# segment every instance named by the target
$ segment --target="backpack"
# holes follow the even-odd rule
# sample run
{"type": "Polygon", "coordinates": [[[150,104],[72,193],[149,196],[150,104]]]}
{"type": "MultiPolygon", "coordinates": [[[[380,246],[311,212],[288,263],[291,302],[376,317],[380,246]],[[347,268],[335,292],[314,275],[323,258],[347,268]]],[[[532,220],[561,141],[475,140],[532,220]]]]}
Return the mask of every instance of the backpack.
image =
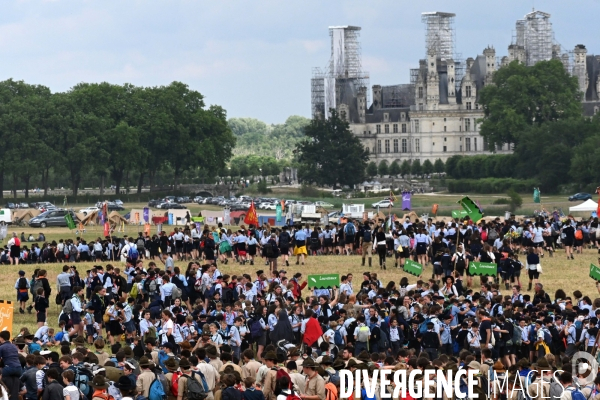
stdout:
{"type": "Polygon", "coordinates": [[[182,298],[182,291],[179,287],[175,286],[174,286],[172,290],[172,299],[182,298]]]}
{"type": "Polygon", "coordinates": [[[129,259],[134,261],[138,259],[139,255],[139,253],[137,247],[133,246],[130,246],[127,256],[129,259]]]}
{"type": "Polygon", "coordinates": [[[564,390],[564,387],[554,379],[553,378],[550,382],[550,388],[549,392],[550,398],[552,400],[559,400],[561,397],[564,390]]]}
{"type": "Polygon", "coordinates": [[[282,368],[281,368],[274,367],[270,369],[276,371],[276,384],[274,392],[277,396],[281,392],[282,388],[279,383],[283,377],[287,378],[289,383],[287,388],[284,389],[292,389],[292,385],[293,385],[292,381],[288,373],[282,368]]]}
{"type": "Polygon", "coordinates": [[[281,234],[279,238],[279,245],[282,247],[289,247],[289,241],[290,237],[288,233],[286,232],[285,232],[281,234]]]}
{"type": "Polygon", "coordinates": [[[157,337],[156,328],[155,326],[151,326],[147,329],[149,330],[145,332],[143,336],[143,341],[146,342],[146,340],[150,337],[155,338],[157,337]]]}
{"type": "Polygon", "coordinates": [[[369,230],[365,230],[363,236],[363,242],[368,243],[372,242],[372,232],[369,230]]]}
{"type": "Polygon", "coordinates": [[[257,339],[261,337],[264,331],[261,324],[260,323],[260,318],[255,319],[257,320],[252,321],[250,328],[251,336],[253,339],[257,339]]]}
{"type": "Polygon", "coordinates": [[[481,233],[481,240],[484,242],[486,242],[488,238],[488,235],[486,231],[484,230],[482,230],[481,233]]]}
{"type": "Polygon", "coordinates": [[[263,247],[267,258],[273,258],[275,254],[275,252],[272,244],[270,243],[266,243],[263,247]]]}
{"type": "Polygon", "coordinates": [[[92,393],[92,388],[90,384],[93,378],[93,374],[91,370],[88,369],[81,366],[75,366],[75,373],[74,384],[85,396],[89,398],[92,393]]]}
{"type": "Polygon", "coordinates": [[[385,349],[382,351],[387,351],[387,350],[390,346],[386,332],[382,329],[380,327],[380,336],[378,344],[378,348],[381,349],[385,349]]]}
{"type": "Polygon", "coordinates": [[[339,328],[334,331],[334,344],[338,346],[343,346],[344,344],[344,340],[342,335],[341,334],[341,329],[339,328]]]}
{"type": "Polygon", "coordinates": [[[148,281],[148,293],[151,294],[151,295],[156,293],[157,288],[157,284],[155,279],[152,279],[148,281]]]}
{"type": "Polygon", "coordinates": [[[19,277],[18,288],[19,289],[27,289],[27,279],[23,277],[21,277],[20,279],[19,277]]]}
{"type": "Polygon", "coordinates": [[[70,253],[70,248],[71,246],[66,244],[65,242],[63,249],[63,254],[68,257],[70,253]]]}
{"type": "Polygon", "coordinates": [[[120,390],[115,386],[114,382],[109,382],[109,385],[107,389],[107,392],[109,396],[109,399],[121,399],[122,397],[120,390]]]}
{"type": "Polygon", "coordinates": [[[137,298],[139,290],[138,285],[138,284],[134,282],[131,289],[130,294],[129,292],[130,297],[134,298],[135,299],[137,298]]]}
{"type": "Polygon", "coordinates": [[[210,298],[212,298],[214,295],[216,291],[216,283],[213,283],[209,289],[205,291],[205,297],[210,298]]]}
{"type": "Polygon", "coordinates": [[[71,299],[67,299],[65,302],[63,309],[63,313],[69,315],[73,312],[72,300],[71,299]]]}
{"type": "Polygon", "coordinates": [[[155,378],[152,382],[149,389],[149,393],[148,400],[166,400],[167,396],[163,385],[159,378],[158,374],[156,372],[155,374],[155,378]]]}
{"type": "Polygon", "coordinates": [[[69,254],[73,256],[76,256],[78,254],[78,250],[76,246],[72,245],[70,246],[69,247],[69,254]]]}
{"type": "Polygon", "coordinates": [[[577,240],[582,240],[583,238],[583,234],[582,230],[578,229],[579,230],[576,230],[574,237],[577,240]]]}
{"type": "Polygon", "coordinates": [[[197,292],[202,292],[202,288],[203,284],[202,283],[202,279],[200,278],[196,280],[194,284],[194,290],[197,292]]]}
{"type": "Polygon", "coordinates": [[[359,328],[357,335],[357,341],[362,342],[367,342],[369,338],[370,334],[370,330],[367,326],[363,326],[359,328]]]}
{"type": "Polygon", "coordinates": [[[38,294],[37,293],[38,289],[42,288],[43,290],[43,283],[40,278],[39,280],[36,280],[32,287],[32,293],[34,296],[38,294]]]}
{"type": "Polygon", "coordinates": [[[464,269],[466,266],[464,255],[457,253],[456,264],[456,268],[464,269]]]}
{"type": "MultiPolygon", "coordinates": [[[[296,393],[292,391],[289,395],[286,396],[286,400],[301,400],[301,399],[296,393]]],[[[328,400],[330,399],[325,399],[328,400]]]]}
{"type": "Polygon", "coordinates": [[[185,375],[187,379],[187,400],[202,400],[206,398],[208,394],[208,386],[205,378],[203,374],[199,371],[191,371],[191,376],[185,375]],[[198,373],[202,381],[202,384],[196,379],[193,376],[198,373]]]}
{"type": "Polygon", "coordinates": [[[136,243],[138,251],[143,250],[145,246],[145,242],[143,238],[139,237],[141,238],[138,238],[136,243]]]}
{"type": "Polygon", "coordinates": [[[178,396],[178,381],[180,377],[183,374],[179,371],[172,373],[171,390],[171,392],[175,397],[178,396]]]}
{"type": "Polygon", "coordinates": [[[571,392],[571,399],[574,400],[588,400],[579,389],[577,389],[571,392]]]}
{"type": "Polygon", "coordinates": [[[356,232],[355,227],[353,223],[347,223],[344,229],[344,233],[347,235],[354,235],[356,232]]]}
{"type": "Polygon", "coordinates": [[[234,288],[224,287],[222,288],[223,294],[223,302],[226,304],[233,304],[239,300],[239,294],[237,290],[234,288]]]}
{"type": "MultiPolygon", "coordinates": [[[[168,371],[164,363],[170,357],[164,350],[160,350],[158,353],[158,360],[159,366],[162,370],[165,373],[169,372],[168,371]]],[[[173,357],[177,360],[179,359],[177,357],[173,357]]]]}
{"type": "Polygon", "coordinates": [[[543,328],[542,329],[544,336],[544,342],[548,345],[552,343],[552,336],[548,330],[549,329],[543,328]]]}
{"type": "Polygon", "coordinates": [[[522,328],[518,325],[513,322],[513,331],[512,340],[513,344],[517,346],[521,346],[522,344],[522,328]]]}
{"type": "Polygon", "coordinates": [[[498,233],[494,228],[490,228],[487,236],[488,240],[496,240],[498,237],[498,233]]]}
{"type": "Polygon", "coordinates": [[[432,322],[432,318],[426,318],[419,326],[419,333],[423,334],[427,332],[427,323],[432,322]]]}

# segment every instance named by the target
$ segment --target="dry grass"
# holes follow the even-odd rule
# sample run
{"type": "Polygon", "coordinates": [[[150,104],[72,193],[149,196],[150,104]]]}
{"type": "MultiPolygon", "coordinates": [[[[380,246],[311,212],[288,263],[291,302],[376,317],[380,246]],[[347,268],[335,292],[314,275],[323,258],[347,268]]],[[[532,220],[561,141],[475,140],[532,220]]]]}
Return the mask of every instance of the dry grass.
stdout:
{"type": "MultiPolygon", "coordinates": [[[[588,276],[590,263],[597,263],[597,250],[585,250],[583,255],[576,255],[575,261],[568,261],[561,250],[551,259],[547,255],[542,260],[543,272],[541,280],[553,300],[556,289],[561,288],[571,295],[574,290],[579,290],[593,299],[599,297],[593,280],[588,276]]],[[[412,283],[417,278],[406,274],[400,270],[388,267],[387,271],[379,270],[375,256],[373,260],[374,268],[361,267],[361,261],[359,256],[318,256],[308,258],[304,266],[297,266],[292,261],[290,267],[284,267],[288,272],[289,277],[296,272],[302,272],[305,278],[309,274],[333,273],[346,274],[351,272],[354,276],[354,288],[359,287],[362,277],[362,272],[367,271],[376,272],[385,285],[391,280],[398,282],[403,276],[407,276],[412,283]]],[[[44,267],[48,272],[48,277],[53,290],[48,320],[51,327],[58,327],[58,306],[54,304],[54,300],[56,276],[62,270],[62,265],[56,264],[3,266],[0,275],[0,287],[1,299],[16,301],[16,293],[14,286],[20,269],[25,270],[29,278],[35,268],[44,267]]],[[[227,265],[219,265],[220,270],[224,273],[235,274],[247,273],[253,276],[257,270],[262,269],[267,270],[263,264],[258,262],[253,266],[248,265],[242,266],[231,262],[227,265]]],[[[36,330],[35,315],[20,315],[16,304],[17,311],[14,318],[13,333],[17,333],[21,327],[27,327],[31,330],[36,330]]],[[[78,269],[82,272],[92,267],[93,263],[78,263],[78,269]]],[[[423,278],[428,278],[432,270],[431,266],[426,266],[423,278]]],[[[184,268],[188,265],[184,262],[175,263],[184,268]]],[[[526,285],[527,279],[523,273],[522,284],[526,285]]],[[[57,230],[62,228],[53,228],[52,231],[57,230]]]]}

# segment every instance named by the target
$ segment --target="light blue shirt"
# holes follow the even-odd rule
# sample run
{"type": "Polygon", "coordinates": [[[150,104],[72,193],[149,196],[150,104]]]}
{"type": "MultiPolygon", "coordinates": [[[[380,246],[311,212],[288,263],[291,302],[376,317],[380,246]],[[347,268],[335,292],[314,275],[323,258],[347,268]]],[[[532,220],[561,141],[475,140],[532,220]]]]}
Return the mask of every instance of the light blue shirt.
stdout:
{"type": "Polygon", "coordinates": [[[305,231],[304,230],[300,230],[295,233],[295,237],[296,241],[305,241],[307,236],[305,231]]]}

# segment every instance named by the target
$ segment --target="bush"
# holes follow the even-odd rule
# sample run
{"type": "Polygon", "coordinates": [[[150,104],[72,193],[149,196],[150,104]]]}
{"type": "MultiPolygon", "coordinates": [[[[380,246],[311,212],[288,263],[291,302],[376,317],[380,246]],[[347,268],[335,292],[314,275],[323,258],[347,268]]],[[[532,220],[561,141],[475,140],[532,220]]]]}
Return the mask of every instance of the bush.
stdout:
{"type": "Polygon", "coordinates": [[[266,179],[262,179],[257,185],[257,189],[258,193],[262,194],[266,194],[272,191],[267,187],[267,184],[266,179]]]}
{"type": "Polygon", "coordinates": [[[511,201],[507,198],[497,198],[499,199],[495,199],[492,204],[496,205],[509,204],[510,202],[511,201]]]}
{"type": "Polygon", "coordinates": [[[507,194],[508,194],[510,200],[509,204],[509,208],[511,212],[515,212],[516,210],[522,206],[523,200],[521,196],[515,191],[511,189],[512,190],[509,190],[507,194]]]}
{"type": "Polygon", "coordinates": [[[482,179],[447,179],[447,185],[449,193],[467,193],[490,194],[506,193],[507,191],[512,190],[518,193],[526,193],[530,192],[532,187],[536,187],[540,186],[539,182],[534,179],[493,178],[486,178],[482,179]]]}
{"type": "Polygon", "coordinates": [[[306,185],[302,185],[300,191],[301,196],[306,197],[321,197],[321,191],[320,191],[316,188],[312,186],[306,185]]]}

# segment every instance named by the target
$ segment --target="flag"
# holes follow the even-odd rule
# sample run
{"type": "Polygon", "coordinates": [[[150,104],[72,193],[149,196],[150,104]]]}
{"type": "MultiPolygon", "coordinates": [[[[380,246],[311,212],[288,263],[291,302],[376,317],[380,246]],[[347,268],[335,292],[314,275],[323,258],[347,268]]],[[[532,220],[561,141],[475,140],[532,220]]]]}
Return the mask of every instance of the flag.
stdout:
{"type": "Polygon", "coordinates": [[[597,193],[599,198],[598,199],[597,216],[599,216],[600,218],[600,187],[597,187],[596,192],[597,193]]]}
{"type": "Polygon", "coordinates": [[[437,213],[439,206],[438,204],[433,204],[432,207],[432,211],[430,212],[434,215],[437,215],[437,213]]]}
{"type": "Polygon", "coordinates": [[[463,208],[472,221],[476,222],[478,221],[483,217],[482,213],[475,203],[467,196],[457,202],[463,207],[463,208]]]}
{"type": "Polygon", "coordinates": [[[402,210],[411,210],[411,192],[403,192],[402,195],[402,210]]]}
{"type": "Polygon", "coordinates": [[[110,235],[110,226],[108,222],[105,222],[104,225],[104,236],[106,237],[110,235]]]}
{"type": "Polygon", "coordinates": [[[253,201],[244,219],[244,223],[249,225],[258,226],[258,219],[254,203],[253,201]]]}
{"type": "Polygon", "coordinates": [[[278,203],[276,206],[276,219],[277,223],[280,223],[282,218],[282,208],[281,204],[278,203]]]}
{"type": "Polygon", "coordinates": [[[539,188],[534,188],[533,197],[534,204],[535,203],[540,203],[541,201],[540,196],[540,192],[539,188]]]}
{"type": "Polygon", "coordinates": [[[390,194],[389,199],[391,202],[395,202],[397,201],[397,197],[394,195],[393,191],[390,191],[390,194]]]}
{"type": "Polygon", "coordinates": [[[65,220],[67,224],[67,227],[71,230],[76,228],[76,225],[72,216],[71,213],[67,213],[65,216],[65,220]]]}
{"type": "Polygon", "coordinates": [[[149,209],[148,207],[144,207],[143,210],[143,218],[146,223],[150,222],[149,221],[149,209]]]}

